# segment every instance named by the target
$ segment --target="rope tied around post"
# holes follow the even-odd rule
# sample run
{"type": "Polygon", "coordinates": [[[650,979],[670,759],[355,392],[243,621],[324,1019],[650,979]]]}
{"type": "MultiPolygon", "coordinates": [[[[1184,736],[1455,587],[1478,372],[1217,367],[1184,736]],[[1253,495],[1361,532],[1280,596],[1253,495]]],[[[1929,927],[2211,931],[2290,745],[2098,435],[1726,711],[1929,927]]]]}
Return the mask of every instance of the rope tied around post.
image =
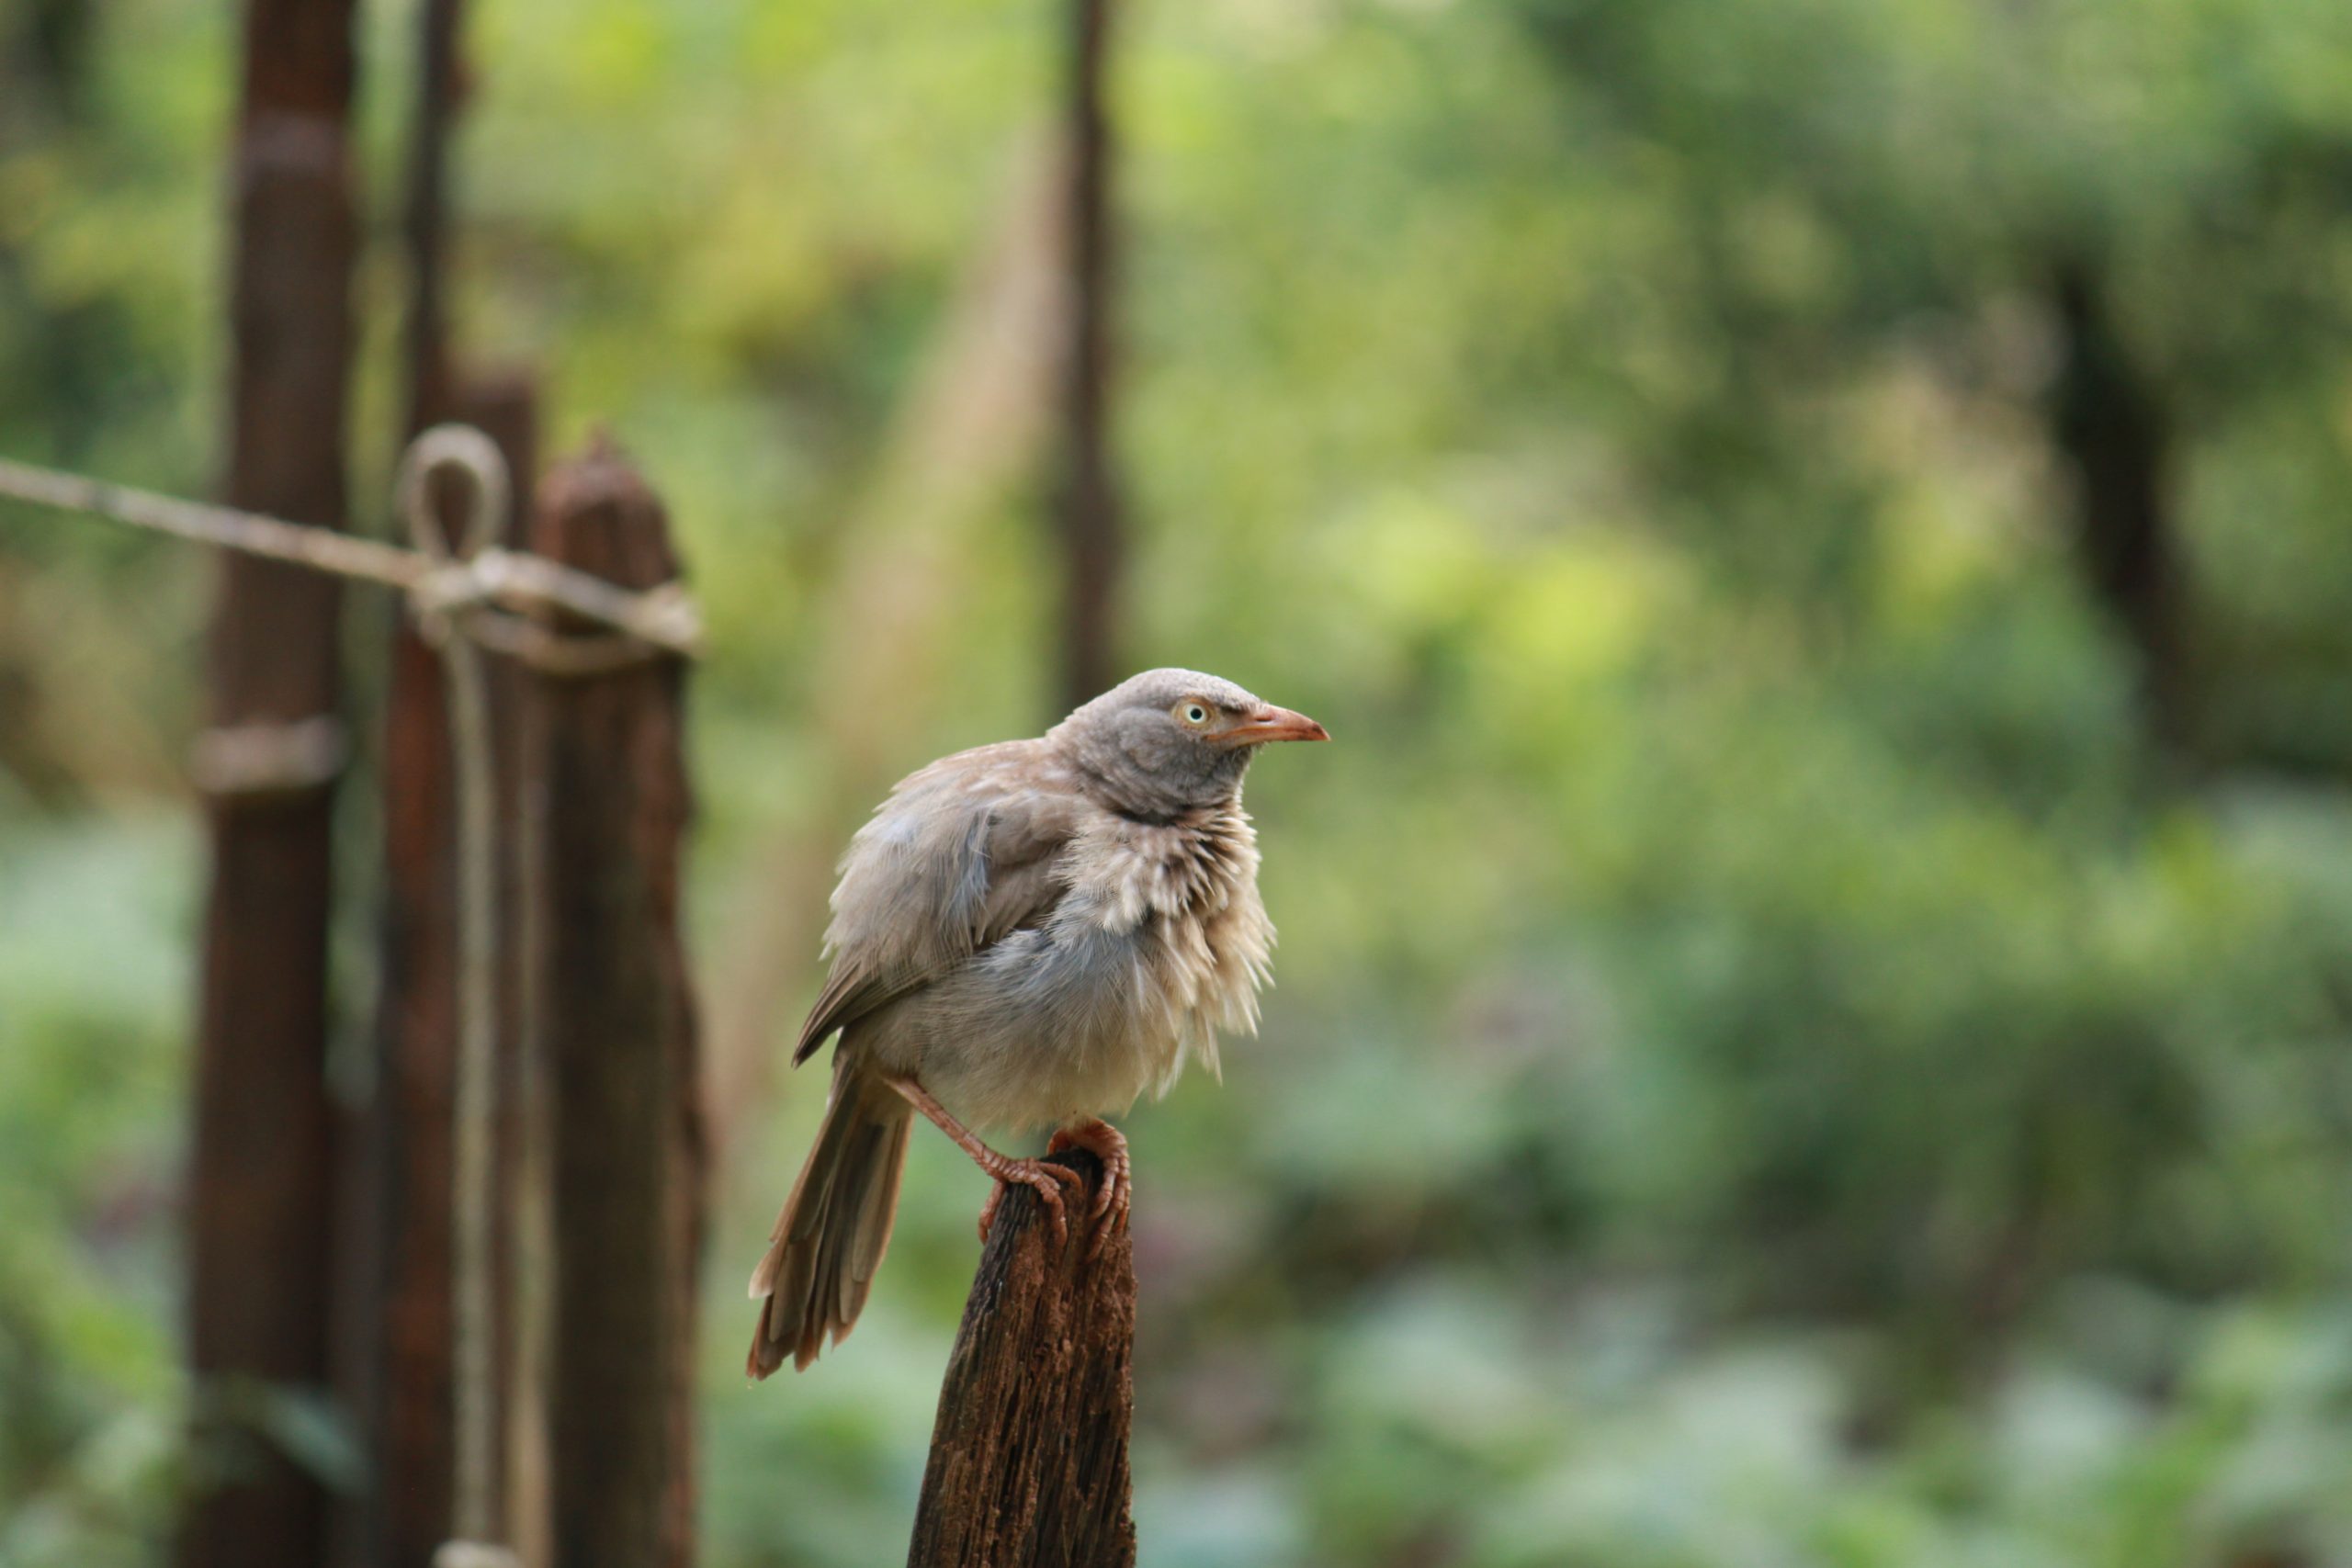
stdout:
{"type": "MultiPolygon", "coordinates": [[[[544,558],[503,549],[492,542],[510,504],[512,479],[495,444],[470,426],[439,425],[422,434],[403,454],[395,498],[412,548],[218,505],[194,502],[0,458],[0,494],[402,591],[424,640],[437,652],[447,675],[456,809],[458,1077],[453,1109],[452,1219],[453,1424],[450,1536],[435,1553],[435,1568],[518,1568],[519,1556],[503,1543],[492,1479],[498,1445],[494,1134],[497,1113],[497,974],[503,949],[494,855],[496,786],[485,650],[504,655],[552,677],[589,677],[700,652],[699,608],[679,582],[635,592],[544,558]],[[447,473],[465,482],[463,525],[453,550],[436,507],[435,478],[447,473]],[[603,630],[567,633],[531,613],[561,612],[603,630]]],[[[342,765],[342,728],[333,722],[209,733],[197,750],[197,784],[209,793],[242,795],[310,786],[342,765]]]]}
{"type": "Polygon", "coordinates": [[[470,426],[439,425],[422,434],[403,455],[397,500],[414,550],[430,563],[408,590],[419,634],[439,654],[447,677],[456,800],[458,1051],[452,1181],[453,1432],[450,1538],[435,1551],[435,1568],[517,1568],[517,1554],[496,1540],[503,1531],[492,1480],[498,1442],[494,1134],[498,1112],[496,984],[505,940],[500,929],[494,853],[496,787],[485,650],[498,651],[551,676],[589,677],[668,658],[697,633],[695,606],[676,583],[639,594],[536,558],[506,552],[492,543],[511,502],[511,477],[496,444],[470,426]],[[561,604],[615,628],[604,634],[567,635],[505,606],[534,596],[526,584],[539,568],[576,577],[561,604]],[[464,479],[463,524],[453,553],[437,504],[435,479],[446,473],[464,479]]]}
{"type": "Polygon", "coordinates": [[[492,843],[496,807],[487,674],[475,634],[497,614],[473,568],[509,508],[511,481],[503,456],[487,437],[468,426],[437,426],[420,436],[403,457],[397,498],[413,546],[436,563],[410,591],[420,636],[439,653],[447,679],[456,797],[458,1064],[454,1107],[452,1193],[453,1422],[450,1537],[435,1552],[435,1568],[514,1568],[520,1559],[494,1540],[502,1531],[492,1480],[497,1435],[495,1397],[494,1122],[497,1112],[496,982],[502,947],[492,843]],[[462,474],[469,485],[458,555],[451,556],[435,502],[433,478],[443,470],[462,474]]]}
{"type": "MultiPolygon", "coordinates": [[[[439,540],[411,548],[224,506],[193,502],[0,458],[0,495],[74,513],[102,516],[132,526],[398,590],[409,596],[417,615],[442,613],[477,642],[552,674],[596,674],[661,657],[698,658],[703,633],[698,607],[681,583],[634,592],[541,557],[504,549],[486,541],[456,560],[439,540]],[[534,610],[560,610],[605,628],[606,636],[561,636],[525,617],[534,610]]],[[[420,448],[442,463],[470,461],[452,455],[470,438],[489,446],[488,438],[466,426],[444,425],[426,431],[412,446],[408,470],[420,448]]]]}
{"type": "Polygon", "coordinates": [[[403,460],[399,502],[415,549],[429,564],[407,587],[421,636],[438,649],[457,635],[548,674],[590,676],[673,655],[692,655],[700,644],[698,608],[679,583],[635,593],[537,557],[505,550],[492,541],[510,503],[510,478],[494,443],[471,426],[447,424],[429,428],[413,441],[403,460]],[[449,550],[429,493],[434,472],[461,472],[470,482],[464,532],[455,557],[449,550]],[[564,635],[517,612],[532,604],[565,609],[610,627],[605,635],[564,635]]]}

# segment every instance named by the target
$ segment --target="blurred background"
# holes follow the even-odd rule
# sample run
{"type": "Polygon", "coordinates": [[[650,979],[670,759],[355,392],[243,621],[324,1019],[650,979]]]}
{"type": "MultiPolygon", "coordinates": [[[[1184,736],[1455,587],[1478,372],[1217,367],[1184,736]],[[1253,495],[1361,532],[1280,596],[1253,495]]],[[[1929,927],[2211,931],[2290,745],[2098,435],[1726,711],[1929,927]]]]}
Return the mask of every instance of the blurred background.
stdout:
{"type": "MultiPolygon", "coordinates": [[[[1205,667],[1326,721],[1339,744],[1267,757],[1250,782],[1282,950],[1261,1036],[1137,1112],[1137,1521],[1147,1565],[2345,1568],[2352,1551],[2352,9],[2330,0],[1133,0],[1112,39],[1117,355],[1108,453],[1123,547],[1107,606],[1114,668],[1205,667]]],[[[858,1334],[804,1376],[746,1386],[742,1282],[812,1131],[824,1079],[781,1058],[814,988],[827,863],[889,779],[947,750],[1039,729],[1067,705],[1055,218],[1069,17],[1039,0],[479,0],[454,168],[449,315],[475,356],[536,367],[551,448],[608,425],[668,501],[711,637],[694,692],[693,937],[718,1147],[702,1359],[703,1559],[719,1568],[891,1561],[905,1538],[985,1184],[944,1138],[917,1138],[896,1244],[858,1334]]],[[[195,728],[212,566],[189,547],[6,507],[0,540],[0,1564],[153,1563],[168,1538],[184,1404],[178,1247],[202,834],[181,761],[195,728]]],[[[192,495],[220,475],[235,17],[177,0],[6,0],[0,6],[0,453],[192,495]]],[[[380,533],[400,423],[394,232],[415,9],[386,2],[363,18],[353,516],[380,533]]],[[[369,1030],[372,829],[348,811],[334,998],[345,1036],[369,1030]]],[[[378,700],[390,605],[353,599],[355,709],[378,700]]]]}

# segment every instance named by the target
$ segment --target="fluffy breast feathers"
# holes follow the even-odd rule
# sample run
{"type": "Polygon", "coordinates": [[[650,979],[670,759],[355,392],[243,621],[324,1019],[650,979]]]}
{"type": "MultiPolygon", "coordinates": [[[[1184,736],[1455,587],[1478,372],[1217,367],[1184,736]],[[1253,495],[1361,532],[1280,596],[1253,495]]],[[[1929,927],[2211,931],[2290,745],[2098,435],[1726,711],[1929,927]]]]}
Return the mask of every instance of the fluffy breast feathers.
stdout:
{"type": "MultiPolygon", "coordinates": [[[[1268,983],[1274,931],[1256,892],[1260,858],[1252,828],[1238,803],[1161,823],[1143,823],[1108,812],[1088,818],[1057,868],[1069,889],[1060,918],[1129,935],[1148,984],[1160,994],[1175,1040],[1217,1075],[1216,1032],[1254,1032],[1258,1022],[1258,991],[1268,983]]],[[[1170,1061],[1161,1091],[1181,1064],[1181,1056],[1170,1061]]]]}

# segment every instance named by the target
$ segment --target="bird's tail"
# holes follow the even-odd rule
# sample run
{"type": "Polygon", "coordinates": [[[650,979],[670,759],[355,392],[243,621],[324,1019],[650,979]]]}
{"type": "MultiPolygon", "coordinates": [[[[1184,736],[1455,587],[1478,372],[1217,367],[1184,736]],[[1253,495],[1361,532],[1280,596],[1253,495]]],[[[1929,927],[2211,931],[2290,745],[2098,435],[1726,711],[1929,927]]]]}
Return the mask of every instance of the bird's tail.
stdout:
{"type": "Polygon", "coordinates": [[[836,1343],[848,1333],[864,1305],[890,1237],[912,1113],[911,1107],[889,1084],[869,1071],[839,1071],[819,1136],[775,1225],[771,1245],[751,1279],[750,1294],[763,1303],[746,1367],[751,1377],[765,1378],[789,1356],[799,1370],[815,1359],[828,1333],[836,1343]]]}

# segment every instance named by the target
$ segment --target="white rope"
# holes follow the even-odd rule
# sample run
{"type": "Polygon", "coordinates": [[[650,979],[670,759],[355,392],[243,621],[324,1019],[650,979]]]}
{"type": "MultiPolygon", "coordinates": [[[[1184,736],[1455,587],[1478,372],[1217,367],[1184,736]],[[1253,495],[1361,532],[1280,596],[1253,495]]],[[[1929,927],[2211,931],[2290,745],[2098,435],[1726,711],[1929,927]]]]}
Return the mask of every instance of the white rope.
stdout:
{"type": "MultiPolygon", "coordinates": [[[[503,1561],[493,1476],[497,1451],[494,1130],[498,1106],[496,983],[501,951],[494,851],[495,794],[487,680],[481,647],[458,629],[468,594],[413,595],[421,635],[441,656],[446,673],[456,800],[458,1062],[454,1100],[452,1254],[453,1295],[451,1539],[436,1552],[436,1568],[490,1568],[503,1561]]],[[[450,559],[433,496],[433,475],[451,470],[467,476],[466,521],[455,561],[422,580],[422,585],[453,584],[489,545],[510,505],[509,471],[494,443],[469,426],[443,425],[421,434],[404,455],[399,483],[399,502],[415,548],[430,558],[450,559]]]]}
{"type": "MultiPolygon", "coordinates": [[[[422,548],[412,549],[228,507],[195,502],[0,458],[0,494],[71,513],[93,514],[175,536],[401,590],[423,615],[439,613],[463,624],[469,637],[554,673],[596,673],[660,654],[697,657],[703,636],[697,606],[679,583],[635,592],[545,558],[503,549],[489,542],[458,561],[422,548]],[[564,636],[521,616],[527,612],[560,610],[607,629],[616,638],[564,636]]],[[[418,439],[424,442],[469,427],[441,426],[418,439]]]]}
{"type": "Polygon", "coordinates": [[[281,796],[325,786],[341,774],[351,750],[341,719],[332,713],[321,713],[292,720],[216,726],[199,732],[192,742],[187,760],[188,776],[198,793],[212,798],[251,798],[281,796]]]}

